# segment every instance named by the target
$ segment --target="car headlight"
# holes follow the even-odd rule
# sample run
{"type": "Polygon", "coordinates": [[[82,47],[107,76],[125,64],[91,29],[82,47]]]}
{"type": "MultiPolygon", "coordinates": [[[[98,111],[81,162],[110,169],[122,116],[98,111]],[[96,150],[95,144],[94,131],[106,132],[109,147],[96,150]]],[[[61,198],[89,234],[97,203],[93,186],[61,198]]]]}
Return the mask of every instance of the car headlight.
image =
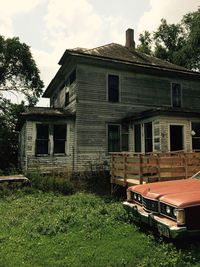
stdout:
{"type": "Polygon", "coordinates": [[[184,225],[185,223],[185,210],[183,209],[178,209],[176,210],[177,224],[180,225],[184,225]]]}
{"type": "Polygon", "coordinates": [[[175,207],[173,210],[173,216],[176,217],[177,217],[177,209],[175,207]]]}
{"type": "Polygon", "coordinates": [[[127,200],[130,201],[131,199],[131,191],[127,190],[127,200]]]}
{"type": "Polygon", "coordinates": [[[165,210],[166,208],[166,213],[169,214],[171,213],[171,209],[170,206],[166,206],[165,210]]]}
{"type": "Polygon", "coordinates": [[[134,193],[134,199],[137,200],[137,195],[138,194],[134,193]]]}
{"type": "Polygon", "coordinates": [[[142,198],[141,200],[141,195],[138,195],[138,201],[141,202],[142,198]]]}

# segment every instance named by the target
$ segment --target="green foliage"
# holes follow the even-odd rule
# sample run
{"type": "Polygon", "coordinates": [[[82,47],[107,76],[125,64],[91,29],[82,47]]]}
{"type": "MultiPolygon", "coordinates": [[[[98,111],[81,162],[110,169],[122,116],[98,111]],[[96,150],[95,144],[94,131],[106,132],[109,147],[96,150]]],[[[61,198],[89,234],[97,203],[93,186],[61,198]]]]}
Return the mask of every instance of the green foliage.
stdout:
{"type": "Polygon", "coordinates": [[[0,36],[0,93],[7,91],[15,92],[24,94],[30,105],[34,105],[37,101],[38,97],[42,94],[43,83],[40,79],[39,75],[39,71],[31,54],[30,49],[25,43],[21,43],[19,39],[15,37],[6,39],[2,36],[0,36]]]}
{"type": "Polygon", "coordinates": [[[166,20],[162,19],[160,25],[156,31],[151,35],[149,32],[145,31],[144,34],[140,34],[140,38],[139,39],[140,43],[137,48],[140,51],[168,61],[175,64],[191,69],[200,70],[200,8],[196,11],[191,13],[186,14],[183,18],[180,23],[176,24],[168,24],[166,20]]]}
{"type": "Polygon", "coordinates": [[[37,266],[78,266],[97,267],[112,266],[161,267],[159,266],[172,267],[199,266],[200,262],[199,258],[194,259],[194,253],[198,251],[199,245],[193,244],[191,252],[178,250],[173,244],[167,244],[150,235],[139,232],[135,226],[129,222],[133,219],[124,210],[121,203],[116,202],[109,198],[101,198],[92,194],[84,193],[79,193],[69,196],[55,195],[51,193],[44,193],[33,191],[28,194],[24,192],[20,192],[12,195],[0,200],[0,218],[1,222],[0,227],[0,266],[12,267],[30,266],[32,267],[37,266]]]}
{"type": "Polygon", "coordinates": [[[137,46],[137,50],[143,53],[151,55],[152,52],[151,51],[152,47],[151,49],[152,40],[151,37],[151,33],[147,31],[145,31],[144,34],[140,34],[139,37],[140,45],[137,46]]]}
{"type": "Polygon", "coordinates": [[[24,111],[24,102],[20,105],[14,104],[9,101],[9,100],[5,100],[1,102],[1,106],[2,112],[0,110],[0,165],[0,170],[2,170],[4,174],[8,174],[16,171],[17,167],[18,151],[18,134],[15,130],[17,119],[20,113],[24,111]]]}

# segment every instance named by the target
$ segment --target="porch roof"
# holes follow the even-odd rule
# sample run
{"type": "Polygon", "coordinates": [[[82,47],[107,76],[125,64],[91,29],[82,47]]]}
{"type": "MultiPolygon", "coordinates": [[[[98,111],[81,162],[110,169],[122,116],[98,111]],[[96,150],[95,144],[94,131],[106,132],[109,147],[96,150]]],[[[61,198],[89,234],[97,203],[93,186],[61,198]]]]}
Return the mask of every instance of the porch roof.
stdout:
{"type": "Polygon", "coordinates": [[[200,120],[200,110],[194,109],[196,110],[192,109],[166,107],[162,107],[158,108],[152,108],[144,110],[138,112],[134,112],[132,115],[128,116],[123,119],[124,122],[133,121],[135,121],[152,117],[162,115],[177,117],[179,117],[192,118],[190,117],[199,118],[200,120]]]}
{"type": "Polygon", "coordinates": [[[58,119],[75,118],[75,114],[63,109],[59,108],[40,107],[29,107],[25,112],[21,113],[16,126],[16,130],[19,132],[25,121],[30,120],[34,121],[37,120],[42,121],[40,120],[47,119],[58,119]]]}

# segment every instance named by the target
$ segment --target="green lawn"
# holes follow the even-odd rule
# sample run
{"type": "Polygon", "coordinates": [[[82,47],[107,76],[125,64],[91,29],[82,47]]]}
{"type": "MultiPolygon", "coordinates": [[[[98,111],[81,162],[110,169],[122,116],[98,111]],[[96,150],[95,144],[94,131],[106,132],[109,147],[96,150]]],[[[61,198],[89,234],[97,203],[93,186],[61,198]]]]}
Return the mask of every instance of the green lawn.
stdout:
{"type": "Polygon", "coordinates": [[[176,250],[175,246],[171,244],[167,244],[152,236],[142,232],[138,231],[134,225],[129,223],[130,218],[124,210],[121,203],[112,201],[112,200],[85,193],[80,193],[70,196],[55,195],[52,193],[45,193],[37,192],[30,194],[24,192],[20,192],[0,199],[0,267],[45,266],[51,267],[62,266],[78,267],[85,266],[89,266],[93,267],[98,266],[156,266],[181,266],[200,266],[200,260],[197,256],[200,250],[198,245],[193,245],[187,250],[183,252],[176,250]]]}

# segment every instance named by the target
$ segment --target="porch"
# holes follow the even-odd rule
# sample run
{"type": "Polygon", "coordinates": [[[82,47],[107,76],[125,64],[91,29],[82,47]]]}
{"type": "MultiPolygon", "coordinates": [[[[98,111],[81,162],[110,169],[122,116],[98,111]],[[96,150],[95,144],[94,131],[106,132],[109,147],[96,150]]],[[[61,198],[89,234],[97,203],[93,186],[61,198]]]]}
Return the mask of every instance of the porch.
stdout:
{"type": "Polygon", "coordinates": [[[110,169],[112,189],[113,188],[118,185],[126,187],[128,186],[146,183],[160,181],[174,180],[179,179],[185,179],[190,177],[200,170],[200,152],[185,152],[181,151],[179,152],[172,152],[162,153],[158,152],[154,153],[141,153],[127,152],[111,153],[110,169]]]}

